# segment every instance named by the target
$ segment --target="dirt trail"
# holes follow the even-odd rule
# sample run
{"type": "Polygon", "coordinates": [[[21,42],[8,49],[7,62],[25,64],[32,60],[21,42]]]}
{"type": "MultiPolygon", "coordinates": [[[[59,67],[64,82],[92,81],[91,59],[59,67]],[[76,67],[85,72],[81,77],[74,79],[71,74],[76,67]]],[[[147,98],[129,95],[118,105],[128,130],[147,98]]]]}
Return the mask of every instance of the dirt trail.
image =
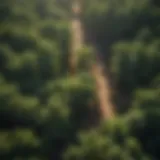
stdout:
{"type": "Polygon", "coordinates": [[[95,79],[96,85],[96,89],[97,95],[99,102],[99,108],[102,120],[103,119],[111,119],[115,117],[115,113],[113,105],[111,99],[111,89],[109,85],[108,78],[104,75],[103,66],[101,64],[97,63],[93,66],[92,67],[92,73],[95,79]]]}
{"type": "Polygon", "coordinates": [[[73,74],[75,74],[77,66],[78,61],[78,57],[77,52],[78,52],[80,48],[82,48],[84,36],[83,35],[83,31],[80,19],[79,20],[79,15],[81,10],[79,9],[81,8],[80,5],[79,1],[73,1],[72,6],[73,16],[71,20],[71,50],[69,62],[72,75],[73,74]]]}
{"type": "MultiPolygon", "coordinates": [[[[111,119],[115,117],[115,113],[113,105],[111,101],[111,90],[109,84],[108,78],[104,75],[103,67],[103,63],[101,61],[97,60],[95,64],[91,67],[91,72],[95,80],[96,84],[96,91],[99,102],[99,108],[102,120],[103,119],[111,119]]],[[[81,11],[80,0],[74,0],[72,4],[72,10],[75,17],[73,17],[71,24],[72,42],[72,56],[70,60],[70,62],[73,68],[75,67],[76,68],[77,61],[77,57],[76,52],[82,47],[83,43],[84,36],[83,35],[83,31],[79,15],[81,11]]]]}

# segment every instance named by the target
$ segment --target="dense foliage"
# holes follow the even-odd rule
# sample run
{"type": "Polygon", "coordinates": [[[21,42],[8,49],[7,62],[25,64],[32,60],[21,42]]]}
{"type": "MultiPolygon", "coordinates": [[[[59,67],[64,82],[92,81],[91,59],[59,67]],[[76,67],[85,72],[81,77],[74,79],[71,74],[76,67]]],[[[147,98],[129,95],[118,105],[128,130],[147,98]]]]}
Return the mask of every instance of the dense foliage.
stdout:
{"type": "MultiPolygon", "coordinates": [[[[132,159],[137,160],[160,159],[159,149],[160,145],[160,47],[160,4],[159,0],[87,0],[83,2],[84,11],[82,15],[82,19],[86,32],[86,37],[102,55],[104,62],[111,72],[116,92],[115,101],[119,115],[113,122],[98,123],[99,118],[98,116],[93,79],[87,71],[88,64],[93,57],[87,53],[91,51],[87,47],[83,49],[80,57],[82,61],[79,67],[78,73],[73,77],[68,77],[68,57],[70,41],[70,36],[69,25],[71,13],[70,6],[71,1],[67,0],[1,0],[0,9],[0,159],[5,160],[45,160],[54,159],[58,160],[62,159],[67,160],[127,160],[132,159]]],[[[86,42],[86,46],[91,45],[86,42]]]]}

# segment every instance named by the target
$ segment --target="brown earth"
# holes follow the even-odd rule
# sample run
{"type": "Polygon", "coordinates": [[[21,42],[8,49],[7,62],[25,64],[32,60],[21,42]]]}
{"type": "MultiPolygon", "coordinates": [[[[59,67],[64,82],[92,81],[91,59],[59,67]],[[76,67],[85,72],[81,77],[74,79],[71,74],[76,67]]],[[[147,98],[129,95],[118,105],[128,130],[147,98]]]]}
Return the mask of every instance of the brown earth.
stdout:
{"type": "MultiPolygon", "coordinates": [[[[104,75],[103,64],[102,62],[97,60],[95,64],[91,66],[91,72],[95,80],[96,86],[96,92],[99,103],[99,109],[101,116],[102,119],[111,119],[115,117],[115,113],[114,109],[113,104],[111,101],[111,89],[109,85],[109,81],[108,77],[104,75]]],[[[76,16],[72,18],[71,23],[71,36],[72,34],[71,49],[70,62],[71,73],[75,73],[77,62],[77,51],[82,47],[84,38],[82,26],[79,16],[79,15],[82,11],[80,5],[80,0],[75,0],[72,5],[73,16],[74,15],[76,16]]]]}

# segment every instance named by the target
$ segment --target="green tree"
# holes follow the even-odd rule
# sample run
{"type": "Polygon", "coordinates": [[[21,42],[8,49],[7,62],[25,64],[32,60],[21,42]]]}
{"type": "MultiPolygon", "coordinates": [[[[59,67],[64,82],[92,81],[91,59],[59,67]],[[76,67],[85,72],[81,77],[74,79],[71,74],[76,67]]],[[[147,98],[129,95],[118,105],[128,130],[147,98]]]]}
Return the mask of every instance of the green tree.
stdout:
{"type": "MultiPolygon", "coordinates": [[[[66,71],[66,64],[64,63],[66,60],[62,63],[61,59],[64,58],[63,54],[67,54],[68,40],[68,23],[65,16],[67,11],[55,1],[21,1],[9,0],[7,1],[3,1],[0,7],[0,69],[1,73],[0,80],[0,119],[1,123],[0,128],[0,155],[1,159],[33,159],[31,158],[44,159],[48,158],[52,155],[47,153],[45,148],[53,149],[50,145],[50,139],[55,139],[58,134],[62,137],[64,136],[59,133],[64,133],[63,128],[67,128],[68,122],[69,108],[66,106],[68,101],[61,101],[62,95],[55,92],[44,94],[45,89],[49,82],[54,83],[56,79],[61,78],[66,71]],[[53,135],[48,136],[52,125],[53,125],[52,131],[53,135]],[[55,9],[53,11],[52,5],[55,9]]],[[[56,150],[51,151],[56,153],[56,150]]]]}
{"type": "MultiPolygon", "coordinates": [[[[148,160],[149,158],[143,151],[141,148],[140,144],[137,140],[131,133],[130,126],[129,126],[127,121],[123,118],[119,118],[113,122],[108,122],[104,124],[101,125],[97,130],[93,130],[89,132],[85,133],[81,133],[79,136],[79,140],[78,140],[77,144],[70,147],[68,149],[64,155],[64,159],[69,160],[77,159],[80,160],[90,159],[97,160],[104,160],[111,159],[116,160],[133,159],[137,159],[135,160],[141,159],[148,160]]],[[[138,116],[135,120],[135,118],[130,119],[131,124],[139,119],[138,116]]]]}
{"type": "Polygon", "coordinates": [[[87,43],[85,48],[81,51],[79,69],[77,75],[73,78],[68,77],[67,61],[68,57],[70,36],[69,33],[69,19],[71,15],[70,5],[71,1],[58,0],[49,0],[45,1],[33,0],[1,0],[0,9],[0,123],[0,158],[7,160],[33,160],[62,159],[63,151],[67,148],[69,148],[65,155],[64,159],[94,159],[98,160],[111,159],[142,159],[146,160],[149,157],[156,160],[160,159],[158,151],[160,142],[159,139],[159,81],[158,77],[160,70],[160,58],[159,54],[160,38],[159,21],[160,13],[159,9],[160,5],[158,0],[100,0],[88,0],[84,1],[84,10],[82,18],[86,32],[86,37],[103,56],[103,60],[112,72],[118,91],[117,96],[120,100],[116,102],[118,112],[123,110],[123,118],[119,117],[114,122],[110,122],[86,133],[82,134],[77,138],[81,129],[92,128],[98,120],[97,104],[94,92],[94,84],[92,79],[86,70],[93,57],[89,53],[94,51],[89,49],[87,43]],[[121,103],[122,100],[126,101],[128,97],[130,103],[121,103]],[[78,144],[72,146],[73,142],[78,144]]]}

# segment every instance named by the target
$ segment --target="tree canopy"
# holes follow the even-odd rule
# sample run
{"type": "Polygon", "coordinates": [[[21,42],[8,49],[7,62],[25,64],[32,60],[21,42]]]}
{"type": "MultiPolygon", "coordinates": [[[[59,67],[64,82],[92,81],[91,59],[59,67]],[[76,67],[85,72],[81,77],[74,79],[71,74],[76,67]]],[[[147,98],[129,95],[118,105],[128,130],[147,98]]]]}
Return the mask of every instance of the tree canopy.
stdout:
{"type": "Polygon", "coordinates": [[[66,0],[1,0],[0,9],[0,159],[5,160],[48,160],[52,159],[61,160],[131,160],[160,160],[160,155],[159,151],[160,143],[160,46],[160,1],[156,0],[85,0],[82,5],[83,11],[81,17],[85,32],[86,42],[85,46],[79,53],[79,59],[78,71],[74,77],[69,77],[68,59],[70,48],[70,41],[71,37],[70,32],[71,6],[72,1],[66,0]],[[118,114],[115,121],[99,122],[99,114],[97,110],[98,103],[96,98],[95,87],[93,79],[87,68],[90,63],[94,61],[95,56],[92,48],[99,51],[102,56],[106,69],[110,72],[115,92],[114,97],[114,101],[118,114]]]}

